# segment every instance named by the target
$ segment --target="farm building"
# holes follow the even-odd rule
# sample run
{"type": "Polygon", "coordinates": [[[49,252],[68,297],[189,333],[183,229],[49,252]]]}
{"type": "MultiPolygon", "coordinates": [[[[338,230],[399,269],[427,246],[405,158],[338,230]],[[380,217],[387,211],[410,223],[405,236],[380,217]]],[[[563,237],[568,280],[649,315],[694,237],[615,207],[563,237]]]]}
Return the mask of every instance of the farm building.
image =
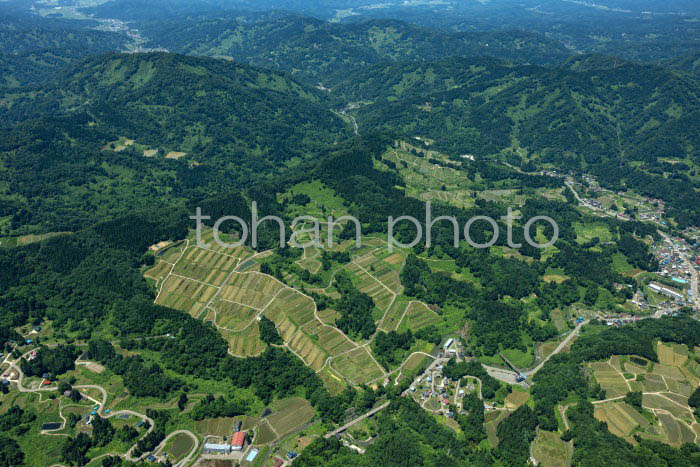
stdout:
{"type": "Polygon", "coordinates": [[[681,300],[683,299],[683,294],[678,290],[664,285],[656,282],[652,282],[648,285],[652,290],[656,292],[667,296],[673,298],[681,300]]]}
{"type": "Polygon", "coordinates": [[[237,451],[241,451],[243,448],[245,444],[246,432],[244,431],[237,431],[233,436],[231,443],[231,449],[237,451]]]}
{"type": "Polygon", "coordinates": [[[231,446],[224,444],[206,443],[204,447],[204,453],[218,453],[229,454],[231,451],[231,446]]]}
{"type": "Polygon", "coordinates": [[[446,350],[450,348],[454,342],[454,338],[449,338],[445,344],[444,347],[445,351],[446,350]]]}

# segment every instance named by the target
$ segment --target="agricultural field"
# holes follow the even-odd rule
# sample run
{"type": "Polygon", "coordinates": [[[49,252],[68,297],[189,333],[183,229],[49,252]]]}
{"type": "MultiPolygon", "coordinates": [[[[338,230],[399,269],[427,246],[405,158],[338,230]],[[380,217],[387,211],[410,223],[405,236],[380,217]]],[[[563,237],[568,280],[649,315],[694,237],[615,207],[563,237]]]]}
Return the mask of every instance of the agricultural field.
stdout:
{"type": "Polygon", "coordinates": [[[209,245],[206,249],[195,246],[195,238],[190,238],[186,242],[168,247],[156,254],[156,265],[144,272],[144,276],[153,281],[158,292],[155,303],[184,311],[195,317],[203,315],[206,307],[220,291],[224,282],[241,261],[252,254],[248,249],[241,247],[234,249],[228,249],[213,243],[213,233],[209,231],[202,234],[202,242],[209,245]]]}
{"type": "Polygon", "coordinates": [[[593,371],[596,380],[606,392],[608,398],[623,396],[628,392],[632,390],[624,376],[609,362],[598,362],[594,363],[590,363],[589,366],[593,371]]]}
{"type": "Polygon", "coordinates": [[[202,420],[196,422],[196,428],[198,433],[204,436],[228,437],[232,434],[235,420],[234,418],[225,418],[215,418],[202,420]]]}
{"type": "Polygon", "coordinates": [[[166,279],[161,288],[155,303],[161,305],[187,312],[193,317],[197,317],[201,315],[205,308],[207,303],[215,296],[218,288],[190,279],[171,275],[166,279]]]}
{"type": "Polygon", "coordinates": [[[637,433],[641,436],[674,445],[696,441],[696,433],[700,433],[700,425],[696,420],[692,409],[688,405],[688,397],[700,381],[700,369],[686,346],[678,344],[673,345],[657,342],[657,352],[660,363],[651,362],[639,357],[614,356],[607,362],[590,363],[589,367],[593,370],[596,379],[606,391],[608,399],[624,396],[627,391],[642,391],[642,406],[646,415],[641,414],[634,408],[619,400],[596,403],[596,418],[607,422],[611,433],[630,439],[633,434],[637,433]]]}
{"type": "Polygon", "coordinates": [[[182,459],[188,454],[189,454],[194,446],[194,440],[189,436],[185,434],[178,434],[167,443],[166,450],[169,455],[168,457],[170,461],[176,463],[182,459]]]}
{"type": "MultiPolygon", "coordinates": [[[[431,150],[428,158],[415,156],[403,148],[392,148],[384,154],[383,160],[393,162],[406,182],[406,195],[425,201],[438,200],[462,207],[467,207],[474,204],[473,191],[481,187],[467,177],[467,172],[435,164],[427,159],[430,158],[437,159],[444,162],[448,161],[448,157],[431,150]]],[[[449,163],[455,164],[454,160],[449,163]]]]}
{"type": "Polygon", "coordinates": [[[221,292],[217,298],[242,305],[259,310],[262,310],[268,306],[279,292],[286,286],[269,276],[260,273],[250,272],[244,273],[234,273],[226,284],[221,288],[221,292]]]}
{"type": "Polygon", "coordinates": [[[365,269],[353,262],[348,265],[344,268],[352,274],[353,282],[360,291],[369,295],[374,301],[375,305],[378,310],[385,311],[396,297],[396,293],[387,286],[378,280],[369,270],[365,269]]]}
{"type": "Polygon", "coordinates": [[[282,437],[298,429],[315,417],[315,412],[312,406],[303,398],[297,397],[278,401],[271,406],[273,413],[265,418],[278,437],[282,437]]]}
{"type": "Polygon", "coordinates": [[[385,375],[384,371],[376,361],[372,357],[366,347],[360,347],[355,350],[339,356],[331,360],[331,367],[353,384],[357,385],[370,382],[378,379],[385,375]]]}
{"type": "Polygon", "coordinates": [[[422,302],[412,301],[408,306],[404,315],[398,326],[399,331],[403,332],[409,329],[414,332],[429,326],[438,324],[441,320],[439,315],[422,302]]]}
{"type": "Polygon", "coordinates": [[[213,304],[209,306],[213,311],[212,321],[216,323],[217,327],[233,331],[240,331],[248,327],[256,318],[259,313],[257,309],[223,299],[219,299],[213,304]]]}
{"type": "Polygon", "coordinates": [[[175,266],[171,274],[190,278],[216,287],[220,287],[229,273],[233,270],[238,263],[238,258],[225,254],[218,253],[212,250],[203,249],[195,246],[196,247],[188,247],[181,258],[175,266]]]}
{"type": "Polygon", "coordinates": [[[248,327],[240,331],[231,331],[221,328],[218,330],[229,344],[229,349],[232,354],[241,357],[256,356],[263,352],[266,346],[264,342],[260,338],[260,332],[257,320],[254,320],[248,327]]]}
{"type": "Polygon", "coordinates": [[[632,434],[637,430],[643,430],[651,424],[642,414],[633,407],[623,402],[615,401],[596,404],[595,411],[596,418],[607,423],[610,432],[618,436],[629,439],[632,434]]]}
{"type": "Polygon", "coordinates": [[[380,322],[378,328],[384,331],[389,331],[396,330],[403,319],[410,302],[408,298],[400,295],[393,303],[380,322]]]}
{"type": "Polygon", "coordinates": [[[304,360],[309,366],[318,371],[323,367],[328,357],[335,356],[356,348],[355,344],[336,328],[325,324],[315,316],[316,305],[311,298],[292,289],[283,289],[265,311],[265,315],[275,323],[282,338],[292,350],[304,360]]]}
{"type": "Polygon", "coordinates": [[[535,441],[533,449],[533,456],[542,467],[558,467],[568,464],[570,456],[570,449],[569,444],[562,440],[558,432],[552,432],[543,430],[539,430],[538,435],[535,441]]]}

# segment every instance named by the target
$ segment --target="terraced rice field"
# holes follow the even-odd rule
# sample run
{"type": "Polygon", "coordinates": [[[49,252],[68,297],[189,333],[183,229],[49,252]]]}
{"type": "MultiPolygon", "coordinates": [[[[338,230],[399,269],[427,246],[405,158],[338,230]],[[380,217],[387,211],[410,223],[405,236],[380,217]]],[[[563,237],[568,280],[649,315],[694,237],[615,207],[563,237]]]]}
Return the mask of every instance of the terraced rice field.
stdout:
{"type": "Polygon", "coordinates": [[[356,259],[354,262],[365,270],[394,293],[400,293],[401,287],[399,276],[399,272],[405,260],[403,256],[399,253],[390,254],[382,249],[369,255],[356,259]]]}
{"type": "Polygon", "coordinates": [[[692,419],[692,414],[689,408],[681,405],[680,404],[661,395],[653,394],[643,394],[643,406],[649,408],[661,410],[671,413],[675,417],[692,419]]]}
{"type": "Polygon", "coordinates": [[[218,327],[234,331],[239,331],[245,328],[253,322],[260,311],[253,308],[221,299],[218,299],[211,307],[216,310],[215,317],[215,322],[218,327]]]}
{"type": "Polygon", "coordinates": [[[188,247],[181,259],[178,261],[172,273],[178,275],[183,276],[216,286],[221,286],[229,272],[233,270],[238,263],[237,258],[212,251],[196,247],[188,247]]]}
{"type": "Polygon", "coordinates": [[[323,310],[318,310],[316,314],[321,321],[325,324],[333,326],[335,325],[336,319],[340,318],[341,314],[331,308],[327,308],[323,310]]]}
{"type": "Polygon", "coordinates": [[[688,359],[688,354],[689,352],[687,346],[679,344],[665,344],[660,341],[657,344],[657,353],[659,357],[659,362],[664,365],[682,367],[688,359]]]}
{"type": "Polygon", "coordinates": [[[643,382],[644,392],[656,392],[669,390],[663,378],[659,375],[651,373],[653,374],[645,374],[645,381],[643,382]]]}
{"type": "Polygon", "coordinates": [[[224,338],[228,342],[230,351],[235,355],[241,357],[258,355],[264,350],[265,346],[264,342],[260,338],[260,332],[258,323],[256,319],[249,327],[242,331],[236,332],[230,331],[223,329],[218,329],[224,338]]]}
{"type": "Polygon", "coordinates": [[[440,318],[438,314],[430,309],[423,303],[414,301],[409,304],[404,317],[399,326],[400,330],[403,331],[410,329],[413,333],[428,326],[440,323],[440,318]]]}
{"type": "Polygon", "coordinates": [[[221,436],[219,437],[230,436],[233,431],[234,422],[234,418],[213,418],[196,422],[196,430],[202,435],[221,436]]]}
{"type": "Polygon", "coordinates": [[[317,371],[321,369],[329,356],[334,356],[355,348],[354,344],[338,329],[324,324],[314,316],[315,305],[312,299],[292,289],[284,289],[265,311],[266,316],[275,323],[282,338],[294,352],[298,354],[307,364],[317,371]]]}
{"type": "Polygon", "coordinates": [[[595,362],[588,365],[593,369],[596,380],[606,392],[608,398],[616,397],[625,395],[630,389],[624,377],[608,362],[595,362]]]}
{"type": "Polygon", "coordinates": [[[354,263],[351,263],[346,266],[346,270],[350,272],[354,276],[353,281],[358,289],[362,292],[368,294],[374,301],[376,307],[381,310],[386,310],[395,295],[389,288],[370,275],[370,273],[354,263]]]}
{"type": "Polygon", "coordinates": [[[400,323],[408,306],[409,302],[403,297],[399,297],[392,305],[385,315],[383,320],[381,323],[381,329],[387,331],[396,330],[400,323]]]}
{"type": "Polygon", "coordinates": [[[175,436],[175,437],[170,443],[170,447],[169,452],[170,454],[169,459],[174,462],[183,458],[191,451],[194,446],[194,440],[188,435],[183,433],[175,436]]]}
{"type": "Polygon", "coordinates": [[[217,288],[213,286],[182,277],[170,275],[164,283],[160,293],[155,303],[161,305],[184,311],[195,317],[199,316],[204,310],[206,303],[215,295],[217,288]]]}
{"type": "Polygon", "coordinates": [[[361,347],[331,360],[331,367],[354,384],[361,384],[370,382],[383,376],[384,372],[372,358],[365,347],[361,347]]]}
{"type": "Polygon", "coordinates": [[[665,413],[659,413],[658,417],[662,425],[666,438],[670,444],[677,445],[686,442],[695,442],[696,438],[694,431],[686,424],[665,413]]]}
{"type": "Polygon", "coordinates": [[[618,436],[626,437],[631,435],[635,428],[640,427],[643,429],[649,425],[649,421],[633,407],[623,402],[609,402],[596,405],[595,415],[599,420],[607,422],[610,432],[618,436]]]}
{"type": "Polygon", "coordinates": [[[284,402],[282,407],[266,418],[268,422],[277,434],[281,437],[298,429],[312,419],[315,415],[315,411],[307,400],[300,398],[293,398],[284,402]]]}
{"type": "Polygon", "coordinates": [[[228,283],[223,286],[218,298],[237,303],[260,310],[266,307],[284,286],[273,278],[260,273],[254,273],[234,273],[228,283]]]}
{"type": "Polygon", "coordinates": [[[156,281],[156,290],[160,287],[161,282],[166,278],[171,271],[174,265],[168,263],[164,261],[160,261],[153,267],[145,272],[144,275],[145,277],[150,278],[156,281]]]}

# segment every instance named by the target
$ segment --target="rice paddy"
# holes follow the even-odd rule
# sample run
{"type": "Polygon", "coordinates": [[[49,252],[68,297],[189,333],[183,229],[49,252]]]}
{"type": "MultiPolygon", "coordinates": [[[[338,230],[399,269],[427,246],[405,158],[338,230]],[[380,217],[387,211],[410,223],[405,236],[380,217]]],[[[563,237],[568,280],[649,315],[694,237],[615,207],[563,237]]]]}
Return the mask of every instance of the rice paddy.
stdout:
{"type": "Polygon", "coordinates": [[[353,384],[357,385],[370,382],[383,376],[384,372],[380,366],[373,360],[366,347],[361,347],[331,360],[331,367],[353,384]]]}
{"type": "Polygon", "coordinates": [[[279,437],[283,437],[301,427],[315,417],[315,411],[309,402],[302,398],[296,397],[277,402],[279,406],[272,414],[267,417],[267,421],[279,437]]]}
{"type": "Polygon", "coordinates": [[[440,318],[438,314],[422,302],[413,301],[408,306],[405,314],[399,325],[399,330],[404,331],[410,329],[413,333],[428,326],[435,325],[440,322],[440,318]]]}
{"type": "Polygon", "coordinates": [[[657,352],[660,363],[651,363],[639,357],[615,356],[606,362],[589,363],[596,379],[606,391],[608,399],[619,398],[615,400],[596,403],[595,417],[607,423],[611,432],[634,442],[631,436],[636,433],[643,437],[677,445],[686,442],[696,442],[696,433],[700,433],[700,426],[697,422],[692,409],[688,405],[688,397],[697,385],[696,377],[698,369],[695,360],[690,358],[690,352],[686,346],[675,344],[673,345],[657,342],[657,352]],[[643,415],[636,409],[624,403],[621,399],[629,390],[642,392],[642,406],[647,416],[643,415]],[[623,373],[635,375],[635,380],[625,380],[623,373]]]}

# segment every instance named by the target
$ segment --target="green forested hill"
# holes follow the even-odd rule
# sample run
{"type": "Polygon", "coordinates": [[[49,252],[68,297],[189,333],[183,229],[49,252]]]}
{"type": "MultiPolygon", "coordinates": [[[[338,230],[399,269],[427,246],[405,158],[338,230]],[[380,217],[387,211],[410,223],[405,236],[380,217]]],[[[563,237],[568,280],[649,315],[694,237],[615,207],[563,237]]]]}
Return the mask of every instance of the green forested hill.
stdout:
{"type": "Polygon", "coordinates": [[[695,175],[691,169],[666,171],[662,166],[663,158],[700,162],[700,82],[691,75],[655,66],[637,64],[599,56],[586,56],[571,60],[556,69],[505,65],[492,60],[457,60],[426,64],[381,64],[353,74],[334,85],[334,91],[349,100],[373,102],[356,111],[361,130],[390,129],[401,131],[408,135],[434,139],[438,148],[455,155],[469,153],[483,156],[516,151],[539,163],[550,163],[563,169],[585,170],[601,177],[604,183],[617,188],[627,186],[664,199],[685,214],[678,213],[684,224],[697,217],[698,187],[687,175],[695,175]]]}
{"type": "Polygon", "coordinates": [[[292,162],[306,159],[348,131],[342,121],[323,104],[324,94],[281,75],[220,60],[189,57],[167,54],[113,54],[88,59],[65,71],[52,86],[42,91],[12,92],[5,96],[0,116],[7,127],[0,154],[2,169],[0,173],[0,217],[12,214],[4,224],[9,231],[72,231],[98,218],[154,204],[166,205],[204,196],[271,175],[292,162]],[[118,145],[119,138],[135,141],[118,145]]]}
{"type": "Polygon", "coordinates": [[[0,14],[0,86],[16,87],[29,84],[35,84],[47,78],[59,68],[88,55],[123,49],[127,39],[126,35],[89,29],[97,23],[46,19],[25,15],[0,14]]]}
{"type": "Polygon", "coordinates": [[[362,66],[385,61],[432,60],[453,56],[488,55],[520,62],[541,63],[558,63],[571,54],[560,44],[537,34],[517,31],[475,33],[471,32],[458,33],[427,29],[394,20],[378,20],[347,24],[330,23],[310,18],[291,16],[270,20],[260,21],[221,19],[220,18],[182,23],[167,22],[146,24],[144,28],[153,39],[150,45],[164,47],[176,52],[199,55],[228,56],[245,63],[297,73],[309,79],[323,80],[332,75],[339,75],[362,66]]]}
{"type": "Polygon", "coordinates": [[[578,166],[624,155],[628,159],[649,161],[657,157],[700,157],[700,146],[692,119],[700,109],[700,83],[691,77],[657,67],[621,62],[620,66],[600,68],[583,60],[573,61],[558,69],[510,66],[487,60],[427,64],[378,65],[363,72],[353,74],[334,88],[354,100],[371,100],[375,103],[359,110],[360,122],[368,128],[395,127],[439,140],[447,150],[485,155],[518,144],[544,159],[554,154],[572,157],[578,166]],[[674,144],[663,143],[670,134],[677,138],[674,144]],[[677,128],[682,121],[690,126],[677,128]]]}
{"type": "Polygon", "coordinates": [[[683,56],[668,62],[668,66],[694,74],[700,78],[700,52],[692,54],[683,56]]]}

